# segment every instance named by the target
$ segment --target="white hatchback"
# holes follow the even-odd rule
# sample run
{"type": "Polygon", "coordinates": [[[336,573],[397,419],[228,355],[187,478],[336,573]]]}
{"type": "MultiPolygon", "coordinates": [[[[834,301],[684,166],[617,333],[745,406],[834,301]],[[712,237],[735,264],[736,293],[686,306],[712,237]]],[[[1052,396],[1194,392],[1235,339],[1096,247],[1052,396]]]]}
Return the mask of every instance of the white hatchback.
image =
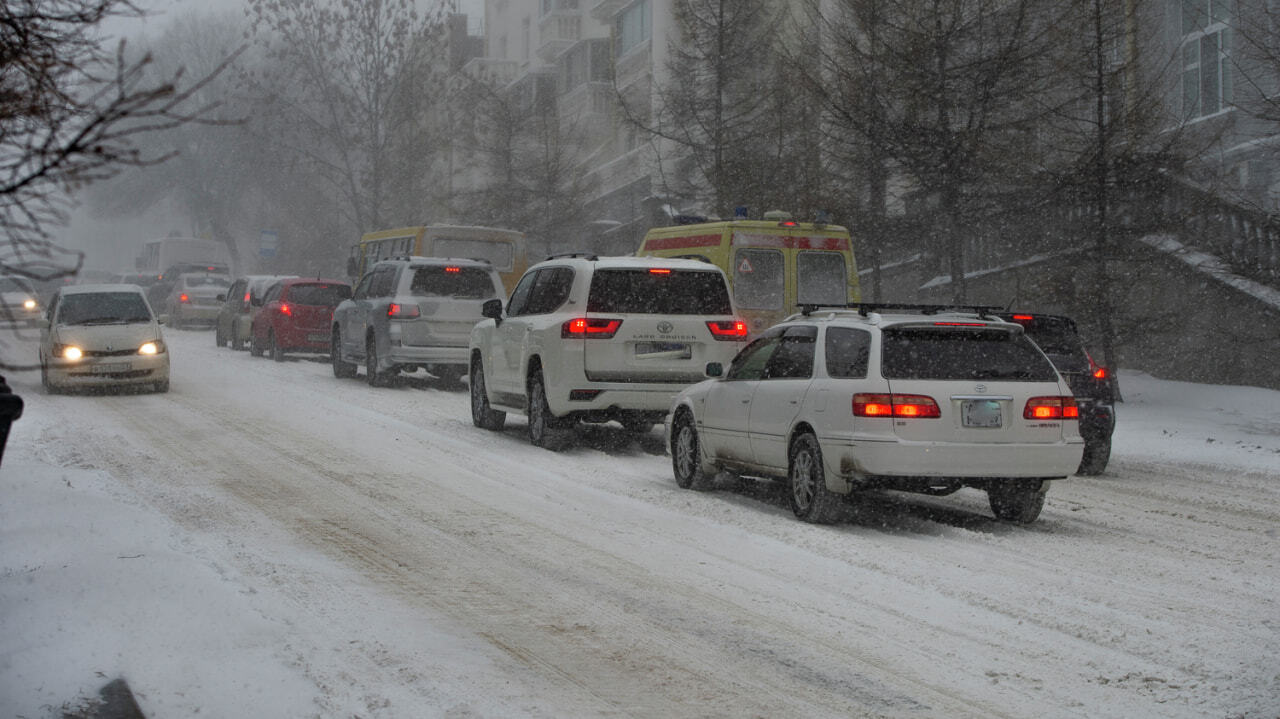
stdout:
{"type": "Polygon", "coordinates": [[[84,388],[136,386],[148,387],[158,392],[168,392],[170,380],[170,359],[158,322],[140,286],[122,285],[76,285],[60,288],[51,298],[46,317],[40,321],[41,339],[39,350],[42,383],[47,392],[54,393],[75,387],[84,388]]]}
{"type": "Polygon", "coordinates": [[[995,318],[986,307],[970,313],[925,306],[866,304],[848,308],[813,308],[768,330],[736,356],[726,371],[713,364],[706,369],[714,378],[690,387],[674,400],[667,427],[675,477],[680,487],[706,488],[717,471],[787,479],[792,510],[801,520],[833,522],[843,497],[858,489],[883,488],[942,495],[970,486],[987,492],[993,513],[1001,519],[1029,523],[1040,515],[1049,481],[1072,475],[1084,450],[1078,427],[1076,405],[1067,384],[1019,325],[995,318]]]}

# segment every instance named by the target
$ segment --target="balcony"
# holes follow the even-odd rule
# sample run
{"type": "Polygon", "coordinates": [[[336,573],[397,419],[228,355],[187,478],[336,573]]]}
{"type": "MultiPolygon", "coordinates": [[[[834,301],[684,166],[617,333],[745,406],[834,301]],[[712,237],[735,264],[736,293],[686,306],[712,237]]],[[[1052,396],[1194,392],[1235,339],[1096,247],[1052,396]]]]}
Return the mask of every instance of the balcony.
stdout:
{"type": "Polygon", "coordinates": [[[577,10],[555,10],[542,17],[539,21],[539,45],[536,52],[543,63],[553,63],[558,55],[581,39],[582,31],[582,19],[577,10]]]}
{"type": "Polygon", "coordinates": [[[517,61],[512,60],[478,57],[469,61],[462,67],[462,73],[476,80],[495,86],[505,86],[516,78],[519,70],[517,61]]]}

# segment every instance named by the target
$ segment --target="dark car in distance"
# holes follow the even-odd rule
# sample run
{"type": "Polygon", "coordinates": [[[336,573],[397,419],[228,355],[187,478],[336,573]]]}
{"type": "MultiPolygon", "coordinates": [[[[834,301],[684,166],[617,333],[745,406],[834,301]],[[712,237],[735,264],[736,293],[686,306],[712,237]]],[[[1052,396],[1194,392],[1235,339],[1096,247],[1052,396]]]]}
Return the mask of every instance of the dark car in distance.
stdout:
{"type": "Polygon", "coordinates": [[[1097,364],[1088,352],[1073,320],[1067,316],[1024,312],[996,313],[1004,319],[1022,325],[1026,334],[1043,350],[1071,388],[1079,409],[1079,432],[1085,440],[1085,448],[1077,474],[1090,476],[1102,474],[1108,463],[1111,451],[1111,440],[1116,420],[1115,405],[1118,395],[1115,379],[1109,370],[1097,364]]]}
{"type": "Polygon", "coordinates": [[[341,280],[318,278],[292,278],[280,280],[265,292],[262,309],[253,317],[250,341],[250,352],[255,356],[270,355],[275,361],[283,361],[286,352],[328,353],[330,349],[332,320],[335,307],[352,296],[351,284],[341,280]]]}

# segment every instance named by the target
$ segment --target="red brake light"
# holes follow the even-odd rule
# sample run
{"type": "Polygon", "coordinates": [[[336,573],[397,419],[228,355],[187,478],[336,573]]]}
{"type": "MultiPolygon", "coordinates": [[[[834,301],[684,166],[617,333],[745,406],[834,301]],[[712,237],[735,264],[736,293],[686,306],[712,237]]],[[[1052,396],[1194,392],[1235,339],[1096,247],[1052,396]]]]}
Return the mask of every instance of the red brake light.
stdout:
{"type": "Polygon", "coordinates": [[[1013,315],[1013,321],[1020,323],[1027,323],[1031,322],[1035,318],[1031,315],[1021,314],[1017,314],[1013,315]]]}
{"type": "Polygon", "coordinates": [[[562,338],[580,338],[609,339],[614,337],[622,322],[621,320],[611,319],[577,318],[562,323],[562,338]]]}
{"type": "Polygon", "coordinates": [[[179,296],[179,303],[190,303],[190,297],[184,293],[179,296]]]}
{"type": "Polygon", "coordinates": [[[251,297],[249,292],[246,292],[244,298],[244,303],[248,303],[251,301],[251,297]]]}
{"type": "Polygon", "coordinates": [[[665,268],[651,268],[649,271],[650,274],[658,274],[667,275],[672,273],[671,269],[665,268]]]}
{"type": "Polygon", "coordinates": [[[859,393],[854,395],[852,406],[854,416],[865,417],[937,418],[941,416],[940,408],[934,399],[925,395],[859,393]]]}
{"type": "Polygon", "coordinates": [[[1093,371],[1093,376],[1097,379],[1106,379],[1108,375],[1107,369],[1102,367],[1096,367],[1093,371]]]}
{"type": "Polygon", "coordinates": [[[391,303],[388,307],[387,314],[387,318],[398,319],[412,319],[420,316],[420,311],[418,305],[403,305],[395,303],[391,303]]]}
{"type": "Polygon", "coordinates": [[[934,326],[945,326],[968,327],[983,327],[987,326],[986,323],[976,322],[934,322],[934,326]]]}
{"type": "Polygon", "coordinates": [[[748,329],[747,324],[743,321],[707,321],[706,323],[714,339],[721,341],[736,341],[745,340],[748,335],[748,329]]]}
{"type": "Polygon", "coordinates": [[[788,220],[779,222],[779,227],[797,227],[799,222],[788,220]]]}
{"type": "Polygon", "coordinates": [[[282,303],[279,307],[280,314],[291,316],[291,311],[290,307],[286,304],[282,303]]]}
{"type": "Polygon", "coordinates": [[[1033,397],[1027,400],[1024,410],[1024,418],[1034,420],[1065,419],[1078,419],[1079,411],[1074,399],[1070,396],[1046,396],[1044,397],[1033,397]]]}
{"type": "Polygon", "coordinates": [[[450,266],[445,268],[445,273],[459,273],[462,269],[459,267],[450,266]]]}

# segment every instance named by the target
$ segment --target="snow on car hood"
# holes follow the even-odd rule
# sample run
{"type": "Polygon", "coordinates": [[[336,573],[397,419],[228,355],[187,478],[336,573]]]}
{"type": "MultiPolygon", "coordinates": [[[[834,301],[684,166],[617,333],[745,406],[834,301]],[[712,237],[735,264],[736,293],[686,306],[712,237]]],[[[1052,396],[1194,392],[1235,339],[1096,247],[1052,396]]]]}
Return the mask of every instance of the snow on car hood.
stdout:
{"type": "Polygon", "coordinates": [[[161,337],[158,326],[152,322],[129,324],[65,325],[59,325],[54,333],[57,342],[74,345],[87,350],[124,350],[161,337]]]}

